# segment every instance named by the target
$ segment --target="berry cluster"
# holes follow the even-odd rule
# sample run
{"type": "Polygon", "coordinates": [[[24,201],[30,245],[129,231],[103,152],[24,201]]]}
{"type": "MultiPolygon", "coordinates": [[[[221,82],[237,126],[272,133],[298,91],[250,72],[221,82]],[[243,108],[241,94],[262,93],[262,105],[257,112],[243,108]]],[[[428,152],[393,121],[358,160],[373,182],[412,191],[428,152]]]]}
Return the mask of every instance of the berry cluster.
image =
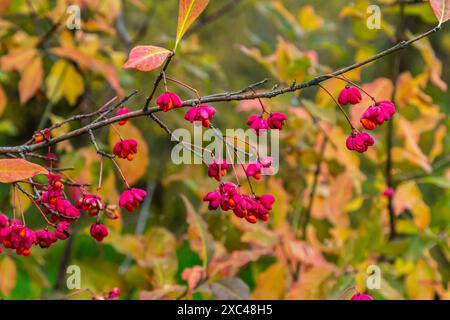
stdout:
{"type": "MultiPolygon", "coordinates": [[[[380,101],[376,101],[374,97],[369,97],[374,101],[373,105],[369,106],[362,115],[359,121],[366,130],[374,130],[376,126],[378,126],[389,120],[396,112],[395,107],[392,102],[386,100],[380,101]]],[[[360,153],[367,151],[370,146],[374,145],[374,140],[367,132],[358,132],[356,129],[352,128],[352,132],[346,141],[346,145],[349,150],[356,151],[360,153]]],[[[340,93],[338,97],[338,104],[343,105],[350,104],[354,105],[359,103],[362,99],[361,93],[358,88],[347,84],[340,93]]]]}
{"type": "Polygon", "coordinates": [[[257,135],[260,135],[261,131],[264,131],[268,129],[273,129],[282,130],[284,123],[287,118],[285,114],[279,112],[269,113],[269,114],[266,120],[264,117],[265,110],[261,115],[255,114],[251,115],[247,121],[247,125],[248,125],[255,131],[257,135]]]}
{"type": "MultiPolygon", "coordinates": [[[[54,233],[51,232],[46,229],[35,231],[25,226],[22,221],[15,219],[9,219],[4,215],[0,213],[0,243],[6,248],[15,250],[18,255],[28,256],[30,254],[30,250],[33,245],[37,245],[43,248],[48,248],[59,239],[64,240],[69,237],[69,223],[65,221],[60,222],[56,227],[54,233]]],[[[3,251],[2,247],[0,245],[0,253],[3,251]]]]}
{"type": "Polygon", "coordinates": [[[209,210],[215,210],[220,206],[222,210],[227,211],[231,210],[238,218],[244,218],[251,223],[255,223],[259,220],[268,221],[270,211],[272,210],[272,206],[276,199],[271,194],[265,194],[261,196],[254,196],[252,197],[246,194],[241,194],[238,186],[231,182],[224,182],[219,185],[217,190],[209,192],[204,196],[203,200],[209,203],[209,210]]]}
{"type": "Polygon", "coordinates": [[[64,186],[61,180],[61,175],[57,174],[49,173],[47,176],[48,183],[47,190],[43,192],[37,202],[44,205],[44,210],[46,214],[50,215],[50,221],[54,223],[60,221],[72,221],[79,218],[80,214],[79,210],[68,201],[65,196],[64,191],[64,186]]]}

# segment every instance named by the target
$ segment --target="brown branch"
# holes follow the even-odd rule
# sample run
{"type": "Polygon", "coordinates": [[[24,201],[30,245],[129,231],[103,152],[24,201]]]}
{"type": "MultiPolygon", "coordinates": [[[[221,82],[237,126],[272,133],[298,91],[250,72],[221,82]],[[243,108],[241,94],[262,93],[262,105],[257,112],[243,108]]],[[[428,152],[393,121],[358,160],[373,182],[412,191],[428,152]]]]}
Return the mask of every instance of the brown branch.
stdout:
{"type": "MultiPolygon", "coordinates": [[[[328,79],[345,73],[368,64],[388,55],[403,49],[415,42],[432,34],[440,30],[442,28],[438,26],[418,36],[407,41],[402,41],[394,46],[375,55],[365,60],[340,69],[330,74],[318,76],[309,81],[283,88],[259,92],[249,92],[245,89],[232,93],[228,92],[224,93],[205,96],[200,99],[202,103],[234,101],[249,100],[259,98],[272,98],[284,94],[293,92],[314,86],[328,79]]],[[[15,153],[29,153],[46,147],[87,133],[91,130],[93,131],[124,119],[148,116],[154,113],[162,111],[159,107],[148,107],[153,96],[156,90],[157,84],[162,80],[162,72],[155,82],[154,90],[151,95],[147,98],[146,104],[147,108],[131,112],[130,113],[105,119],[82,127],[71,131],[65,134],[37,144],[5,147],[0,147],[0,154],[15,153]]],[[[199,104],[199,99],[191,99],[183,102],[183,107],[191,107],[199,104]]],[[[165,68],[169,64],[172,55],[166,61],[165,68]]],[[[84,117],[81,114],[77,117],[84,117]]]]}

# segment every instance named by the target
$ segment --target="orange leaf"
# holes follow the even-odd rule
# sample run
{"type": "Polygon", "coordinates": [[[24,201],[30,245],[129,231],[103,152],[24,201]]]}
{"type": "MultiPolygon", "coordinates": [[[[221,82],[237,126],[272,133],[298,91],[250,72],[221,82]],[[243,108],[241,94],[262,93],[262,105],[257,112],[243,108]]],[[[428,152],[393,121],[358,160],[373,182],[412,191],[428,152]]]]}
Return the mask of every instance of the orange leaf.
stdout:
{"type": "Polygon", "coordinates": [[[33,177],[39,174],[48,174],[47,170],[39,165],[32,163],[22,159],[0,159],[0,183],[10,183],[15,182],[33,177]]]}
{"type": "Polygon", "coordinates": [[[37,55],[30,63],[27,67],[22,70],[21,74],[21,78],[19,82],[20,103],[25,104],[30,98],[34,96],[37,91],[40,87],[43,79],[43,68],[41,56],[37,55]]]}
{"type": "Polygon", "coordinates": [[[179,8],[178,21],[176,40],[175,48],[174,51],[175,51],[177,47],[179,42],[185,33],[192,24],[199,16],[204,10],[207,6],[210,0],[180,0],[179,8]]]}
{"type": "Polygon", "coordinates": [[[171,52],[167,49],[155,46],[135,46],[131,51],[129,55],[128,59],[123,66],[124,69],[135,69],[144,72],[152,71],[162,65],[171,52]]]}
{"type": "Polygon", "coordinates": [[[430,0],[430,4],[432,8],[434,13],[438,20],[440,24],[450,19],[450,0],[430,0]]]}
{"type": "Polygon", "coordinates": [[[2,115],[6,107],[7,101],[7,97],[4,90],[2,86],[0,86],[0,116],[2,115]]]}
{"type": "Polygon", "coordinates": [[[0,291],[3,295],[8,296],[9,296],[11,292],[14,288],[16,284],[16,273],[17,275],[16,265],[14,261],[10,258],[9,257],[5,257],[1,262],[0,260],[0,291]]]}

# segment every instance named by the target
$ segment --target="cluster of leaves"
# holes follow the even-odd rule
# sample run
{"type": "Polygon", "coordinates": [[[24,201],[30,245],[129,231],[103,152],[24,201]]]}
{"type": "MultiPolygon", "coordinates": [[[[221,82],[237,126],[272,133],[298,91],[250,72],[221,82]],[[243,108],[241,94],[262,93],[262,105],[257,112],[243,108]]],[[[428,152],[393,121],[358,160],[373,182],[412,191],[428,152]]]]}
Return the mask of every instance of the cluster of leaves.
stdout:
{"type": "MultiPolygon", "coordinates": [[[[368,292],[378,299],[415,299],[450,298],[449,247],[450,196],[449,189],[448,97],[447,86],[450,75],[438,56],[450,52],[450,33],[445,30],[432,41],[423,38],[402,56],[399,74],[391,74],[398,60],[390,58],[345,74],[351,81],[364,82],[363,88],[378,98],[394,101],[399,111],[394,120],[392,158],[387,157],[388,143],[380,143],[362,156],[347,151],[343,142],[348,134],[344,121],[327,95],[313,90],[268,101],[271,106],[290,115],[282,140],[280,174],[255,185],[256,193],[269,192],[277,198],[271,223],[250,225],[231,215],[209,212],[199,199],[215,186],[199,166],[178,167],[168,163],[170,145],[158,128],[128,123],[123,134],[138,140],[140,150],[132,163],[125,161],[119,163],[130,184],[142,184],[149,192],[149,199],[135,216],[123,216],[107,223],[111,231],[103,246],[97,246],[87,237],[88,229],[82,226],[76,231],[73,246],[56,245],[54,250],[47,252],[37,250],[31,259],[3,256],[0,261],[0,293],[9,298],[33,298],[54,295],[66,266],[60,263],[65,251],[73,249],[71,264],[80,265],[82,272],[82,286],[97,292],[119,286],[126,297],[146,299],[182,298],[333,299],[351,285],[364,292],[367,266],[374,264],[381,268],[381,289],[368,292]],[[397,237],[389,239],[388,199],[381,194],[386,187],[385,168],[388,161],[392,162],[393,209],[396,217],[397,237]],[[150,148],[156,151],[149,164],[150,148]]],[[[390,44],[396,33],[408,38],[435,25],[442,12],[442,0],[402,6],[393,0],[377,1],[384,8],[381,30],[369,30],[365,26],[369,1],[359,0],[350,6],[346,1],[319,1],[302,6],[275,1],[249,1],[216,23],[218,28],[205,26],[201,33],[187,37],[186,31],[199,15],[180,15],[175,43],[157,27],[174,20],[176,9],[171,1],[73,1],[83,8],[82,31],[71,32],[60,23],[69,1],[59,0],[55,6],[46,1],[4,1],[0,6],[0,128],[2,145],[21,143],[43,122],[58,122],[76,110],[95,110],[114,94],[123,95],[124,89],[150,88],[149,76],[120,70],[126,59],[124,47],[135,40],[123,33],[117,22],[124,21],[134,38],[148,28],[148,43],[165,43],[176,48],[179,55],[172,71],[181,79],[190,79],[205,92],[244,86],[258,78],[270,77],[280,83],[300,82],[343,65],[361,61],[390,44]],[[404,27],[395,23],[398,15],[404,15],[404,27]],[[231,28],[244,31],[237,33],[225,32],[231,28]],[[338,19],[332,13],[341,10],[338,19]]],[[[80,147],[82,138],[57,144],[61,167],[74,167],[70,174],[79,183],[96,183],[98,176],[98,157],[93,147],[80,147]]],[[[117,203],[119,177],[105,164],[101,197],[117,203]]],[[[259,108],[257,101],[245,101],[234,106],[236,112],[223,117],[229,127],[241,120],[243,114],[259,108]]],[[[163,63],[170,50],[146,47],[146,71],[163,63]]],[[[370,102],[367,98],[348,110],[355,124],[370,102]]],[[[21,203],[32,225],[38,215],[24,196],[21,203]]],[[[336,97],[342,88],[342,81],[330,79],[325,86],[336,97]]],[[[182,116],[174,114],[167,118],[169,123],[185,127],[182,116]]],[[[387,141],[388,129],[375,133],[376,142],[387,141]]],[[[7,186],[1,185],[3,209],[9,201],[7,186]]],[[[104,130],[111,147],[116,141],[115,132],[104,130]]],[[[180,1],[200,6],[199,13],[206,7],[207,1],[180,1]]],[[[69,124],[55,130],[56,135],[68,132],[69,124]]],[[[216,10],[213,3],[205,12],[216,10]]]]}

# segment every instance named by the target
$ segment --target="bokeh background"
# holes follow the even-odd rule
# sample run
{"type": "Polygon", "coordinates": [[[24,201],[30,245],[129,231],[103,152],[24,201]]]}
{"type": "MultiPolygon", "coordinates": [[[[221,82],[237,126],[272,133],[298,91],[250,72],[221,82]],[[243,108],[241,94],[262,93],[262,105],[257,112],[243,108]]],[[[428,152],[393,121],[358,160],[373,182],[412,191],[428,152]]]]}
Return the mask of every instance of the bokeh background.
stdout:
{"type": "MultiPolygon", "coordinates": [[[[255,184],[256,193],[274,193],[276,201],[270,222],[251,225],[229,213],[208,210],[201,196],[218,186],[200,165],[175,166],[170,159],[172,146],[165,132],[149,119],[137,119],[120,128],[123,136],[137,139],[140,144],[139,154],[133,162],[121,165],[130,183],[149,191],[146,203],[133,213],[122,212],[118,221],[105,220],[111,233],[101,245],[89,237],[89,219],[81,219],[69,240],[59,243],[48,250],[34,248],[30,257],[19,257],[4,250],[0,257],[0,297],[7,299],[38,299],[61,298],[72,292],[66,285],[68,265],[78,265],[81,271],[81,288],[97,293],[120,287],[122,299],[210,299],[233,298],[275,299],[346,299],[351,294],[340,294],[351,286],[378,299],[446,299],[450,298],[449,229],[450,214],[448,113],[450,102],[447,86],[450,76],[450,27],[444,24],[442,30],[404,50],[345,74],[379,99],[393,99],[398,111],[393,121],[375,130],[376,145],[362,155],[345,150],[345,140],[349,130],[342,115],[328,96],[314,88],[264,101],[269,110],[287,113],[287,127],[281,132],[280,172],[255,184]],[[388,198],[382,195],[386,187],[387,166],[394,191],[391,210],[395,216],[396,235],[390,239],[388,198]],[[377,265],[381,272],[381,289],[372,290],[365,288],[368,265],[377,265]],[[209,278],[198,281],[202,270],[207,272],[209,278]]],[[[0,3],[0,146],[18,145],[29,139],[34,132],[71,115],[94,111],[117,94],[122,95],[138,89],[141,93],[125,105],[131,109],[141,108],[158,72],[142,73],[121,68],[131,47],[141,44],[173,48],[177,21],[178,1],[111,0],[77,1],[6,0],[0,3]],[[67,6],[74,3],[81,8],[81,30],[65,29],[67,6]],[[34,52],[32,61],[26,58],[30,51],[34,52]]],[[[261,89],[303,81],[365,59],[395,44],[398,39],[407,39],[433,28],[438,23],[428,1],[328,1],[211,0],[207,9],[185,36],[167,74],[188,84],[204,95],[238,90],[265,78],[270,79],[261,89]],[[381,10],[381,30],[369,30],[366,25],[368,4],[377,4],[381,10]]],[[[97,156],[87,136],[57,145],[60,167],[75,167],[68,174],[79,182],[96,184],[99,169],[97,156]]],[[[220,128],[245,128],[245,119],[259,107],[254,101],[238,103],[217,103],[216,125],[220,128]]],[[[123,187],[113,168],[105,162],[104,185],[100,194],[110,202],[116,202],[123,187]]],[[[183,118],[182,110],[160,115],[169,127],[192,129],[183,118]]],[[[11,214],[10,185],[0,184],[0,209],[7,214],[11,214]]],[[[38,227],[44,223],[33,206],[23,198],[28,224],[38,227]]],[[[104,149],[109,150],[116,137],[107,127],[95,133],[104,149]]],[[[350,108],[349,113],[356,123],[370,100],[366,99],[360,105],[350,108]]],[[[340,80],[329,80],[323,85],[336,96],[343,86],[340,80]]],[[[192,93],[170,83],[170,89],[185,99],[192,97],[192,93]]],[[[59,128],[57,135],[86,123],[80,122],[59,128]]],[[[85,292],[69,298],[89,299],[91,295],[85,292]]]]}

